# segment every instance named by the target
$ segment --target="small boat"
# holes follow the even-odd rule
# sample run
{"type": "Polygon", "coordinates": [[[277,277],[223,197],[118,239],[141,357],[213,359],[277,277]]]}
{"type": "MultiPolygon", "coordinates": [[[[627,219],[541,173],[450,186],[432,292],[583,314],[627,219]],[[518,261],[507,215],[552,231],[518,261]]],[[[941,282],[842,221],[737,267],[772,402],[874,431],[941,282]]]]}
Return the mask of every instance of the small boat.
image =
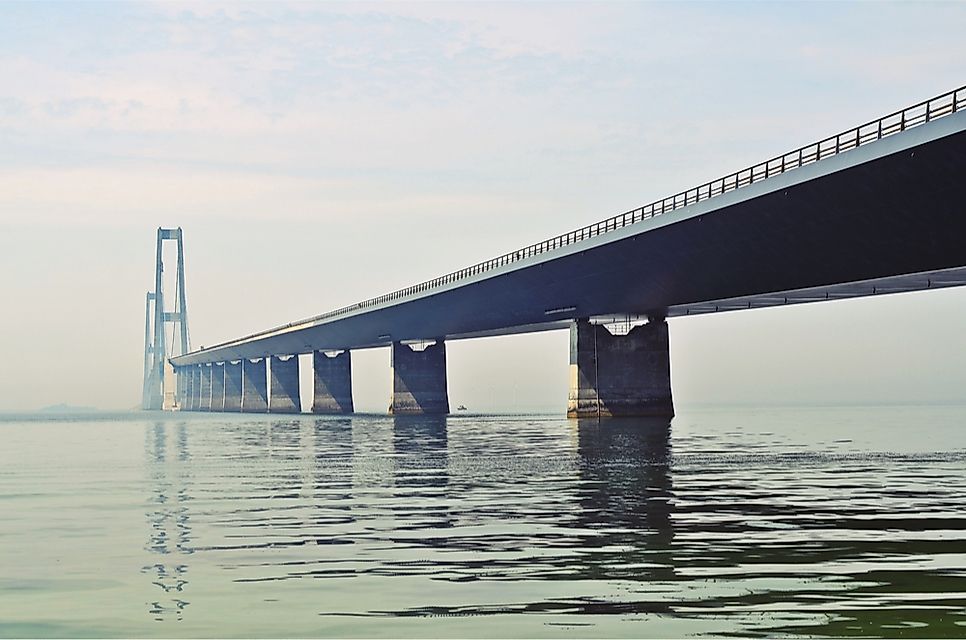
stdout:
{"type": "Polygon", "coordinates": [[[461,404],[457,407],[457,411],[467,411],[467,407],[461,404]]]}

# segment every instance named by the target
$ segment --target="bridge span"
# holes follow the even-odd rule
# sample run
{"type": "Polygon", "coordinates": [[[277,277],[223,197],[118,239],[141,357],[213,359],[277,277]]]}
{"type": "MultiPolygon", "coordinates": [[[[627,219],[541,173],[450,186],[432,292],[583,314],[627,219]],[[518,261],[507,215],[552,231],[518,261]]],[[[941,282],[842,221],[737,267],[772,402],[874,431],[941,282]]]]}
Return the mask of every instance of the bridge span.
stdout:
{"type": "Polygon", "coordinates": [[[670,197],[461,270],[357,304],[171,358],[177,377],[176,397],[182,410],[299,412],[298,354],[314,353],[314,413],[352,412],[351,350],[389,346],[392,350],[393,383],[391,413],[448,413],[445,343],[449,340],[569,328],[571,332],[571,386],[568,416],[673,415],[667,318],[964,285],[966,271],[966,86],[670,197]],[[606,326],[622,322],[629,332],[613,332],[606,326]]]}

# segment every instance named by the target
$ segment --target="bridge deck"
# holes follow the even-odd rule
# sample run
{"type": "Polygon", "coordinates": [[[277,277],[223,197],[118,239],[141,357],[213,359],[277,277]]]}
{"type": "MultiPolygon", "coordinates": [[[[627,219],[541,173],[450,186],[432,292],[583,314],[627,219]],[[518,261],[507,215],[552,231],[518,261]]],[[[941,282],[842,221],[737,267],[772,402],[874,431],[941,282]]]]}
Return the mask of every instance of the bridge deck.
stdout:
{"type": "Polygon", "coordinates": [[[966,284],[966,174],[966,88],[958,90],[669,198],[436,279],[328,313],[173,358],[175,366],[326,349],[363,348],[388,345],[392,340],[446,339],[528,332],[566,327],[574,317],[659,313],[675,316],[772,306],[966,284]]]}

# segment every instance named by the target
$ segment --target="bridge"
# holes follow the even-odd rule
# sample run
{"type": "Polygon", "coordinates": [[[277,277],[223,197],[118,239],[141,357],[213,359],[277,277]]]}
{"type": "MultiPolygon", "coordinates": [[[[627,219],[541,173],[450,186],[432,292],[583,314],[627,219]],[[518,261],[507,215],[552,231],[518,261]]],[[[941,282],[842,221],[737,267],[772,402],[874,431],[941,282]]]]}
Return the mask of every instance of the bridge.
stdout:
{"type": "Polygon", "coordinates": [[[571,386],[568,416],[673,415],[667,318],[966,285],[966,86],[936,97],[683,192],[443,276],[349,306],[170,358],[176,377],[175,401],[182,410],[209,411],[300,412],[298,354],[313,353],[314,413],[352,412],[351,351],[390,346],[392,355],[391,413],[449,413],[446,377],[446,341],[569,328],[571,386]]]}

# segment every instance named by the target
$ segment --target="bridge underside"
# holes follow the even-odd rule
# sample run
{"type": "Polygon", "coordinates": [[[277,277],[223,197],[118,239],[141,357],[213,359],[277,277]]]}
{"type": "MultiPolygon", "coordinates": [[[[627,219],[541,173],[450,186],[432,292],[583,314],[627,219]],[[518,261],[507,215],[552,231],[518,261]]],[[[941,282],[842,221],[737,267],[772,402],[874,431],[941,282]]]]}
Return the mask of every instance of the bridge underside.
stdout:
{"type": "Polygon", "coordinates": [[[511,270],[429,295],[318,324],[204,350],[175,359],[176,366],[269,355],[386,346],[401,340],[452,339],[567,328],[573,319],[618,314],[677,316],[936,288],[966,284],[966,178],[966,132],[960,131],[791,185],[772,178],[774,189],[725,206],[659,226],[642,225],[639,232],[511,270]]]}
{"type": "Polygon", "coordinates": [[[748,309],[754,309],[803,303],[835,300],[954,287],[966,285],[966,267],[960,267],[913,274],[899,275],[869,280],[747,296],[674,306],[669,309],[668,315],[672,317],[748,309]]]}
{"type": "MultiPolygon", "coordinates": [[[[956,287],[966,285],[966,266],[919,273],[899,275],[867,280],[792,290],[765,293],[670,306],[665,311],[665,317],[677,317],[810,303],[956,287]]],[[[467,333],[449,336],[452,340],[564,329],[570,328],[571,320],[562,320],[505,329],[467,333]]],[[[643,316],[648,314],[626,313],[598,314],[590,317],[595,321],[602,323],[621,323],[631,316],[643,316]]]]}

